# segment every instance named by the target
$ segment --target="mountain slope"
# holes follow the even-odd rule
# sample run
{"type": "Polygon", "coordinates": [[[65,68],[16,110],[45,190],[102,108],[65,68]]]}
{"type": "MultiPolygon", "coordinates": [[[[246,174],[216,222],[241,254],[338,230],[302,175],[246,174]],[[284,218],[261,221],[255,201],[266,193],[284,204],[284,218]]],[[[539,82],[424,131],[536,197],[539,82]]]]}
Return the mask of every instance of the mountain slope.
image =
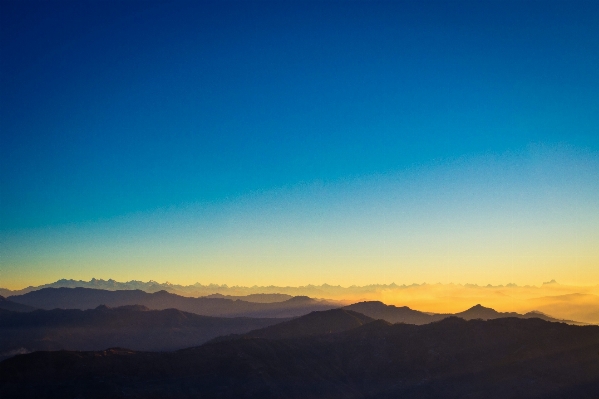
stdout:
{"type": "Polygon", "coordinates": [[[200,315],[224,317],[277,317],[284,318],[301,316],[312,311],[336,308],[336,305],[306,297],[294,297],[285,301],[269,303],[260,303],[220,298],[198,298],[184,297],[164,291],[149,293],[139,290],[124,290],[114,291],[83,288],[46,288],[21,295],[8,297],[11,301],[43,309],[52,309],[56,308],[69,309],[93,309],[100,305],[115,307],[126,305],[143,305],[149,308],[158,310],[173,308],[200,315]]]}
{"type": "Polygon", "coordinates": [[[373,319],[356,312],[344,309],[332,309],[332,310],[312,312],[304,316],[263,328],[252,331],[242,335],[215,338],[213,341],[222,341],[237,338],[252,338],[283,339],[305,337],[327,334],[332,334],[350,330],[356,328],[373,321],[373,319]]]}
{"type": "Polygon", "coordinates": [[[426,324],[453,316],[459,317],[466,320],[478,319],[487,320],[510,317],[523,318],[539,318],[543,320],[554,322],[562,322],[575,325],[582,325],[586,324],[570,320],[563,320],[552,317],[541,312],[535,311],[529,312],[525,314],[521,314],[514,312],[499,312],[491,308],[488,308],[478,304],[462,312],[451,314],[430,314],[414,310],[407,307],[397,307],[393,305],[387,305],[381,302],[375,301],[370,301],[366,302],[359,302],[343,308],[361,313],[374,319],[382,319],[392,323],[403,323],[419,325],[426,324]]]}
{"type": "Polygon", "coordinates": [[[35,310],[35,308],[30,306],[25,305],[11,301],[2,296],[0,296],[0,309],[5,310],[19,312],[29,312],[35,310]]]}
{"type": "Polygon", "coordinates": [[[513,312],[505,313],[501,313],[491,308],[485,307],[479,304],[478,304],[462,312],[456,313],[455,316],[462,318],[466,320],[477,319],[487,320],[494,319],[502,317],[520,317],[521,315],[517,313],[513,312]]]}
{"type": "Polygon", "coordinates": [[[535,311],[528,312],[524,314],[520,314],[515,312],[499,312],[491,308],[485,307],[479,304],[478,304],[464,311],[455,314],[455,316],[468,320],[476,319],[489,320],[508,317],[525,318],[538,318],[546,321],[555,322],[562,322],[570,324],[581,325],[586,324],[570,320],[563,320],[554,318],[541,312],[535,311]]]}
{"type": "Polygon", "coordinates": [[[451,318],[420,326],[405,324],[390,325],[381,321],[375,321],[342,333],[292,339],[244,339],[210,344],[171,353],[142,353],[119,349],[96,352],[41,352],[13,357],[0,363],[0,396],[10,397],[18,392],[23,397],[165,397],[175,395],[180,398],[203,397],[241,398],[459,398],[596,398],[599,391],[599,326],[573,326],[534,319],[503,318],[487,321],[451,318]]]}
{"type": "Polygon", "coordinates": [[[14,353],[42,350],[98,350],[116,346],[123,346],[136,350],[149,350],[153,351],[172,350],[199,345],[218,336],[228,334],[241,334],[257,329],[263,328],[280,322],[279,318],[264,319],[248,318],[220,318],[196,315],[175,309],[157,310],[150,310],[142,306],[137,305],[115,308],[100,306],[95,309],[85,311],[72,309],[38,310],[26,313],[8,312],[0,312],[0,357],[7,357],[14,353]]]}
{"type": "Polygon", "coordinates": [[[346,306],[343,308],[363,314],[374,319],[382,319],[392,323],[403,323],[420,325],[429,323],[440,320],[448,316],[446,315],[432,315],[411,309],[407,306],[399,307],[392,305],[387,305],[378,301],[365,301],[346,306]]]}

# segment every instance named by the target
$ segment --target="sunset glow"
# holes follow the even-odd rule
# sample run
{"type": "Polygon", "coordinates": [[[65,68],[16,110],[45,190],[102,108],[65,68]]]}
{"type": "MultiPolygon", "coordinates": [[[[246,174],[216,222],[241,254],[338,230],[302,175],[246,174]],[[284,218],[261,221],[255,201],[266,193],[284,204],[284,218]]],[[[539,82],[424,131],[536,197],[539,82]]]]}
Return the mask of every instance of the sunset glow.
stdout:
{"type": "MultiPolygon", "coordinates": [[[[418,284],[538,285],[554,279],[570,287],[599,285],[599,41],[596,3],[583,2],[572,8],[567,3],[429,2],[241,2],[232,10],[220,2],[130,2],[77,4],[45,3],[33,12],[14,2],[2,4],[2,82],[0,182],[0,287],[14,290],[67,278],[85,280],[93,278],[250,286],[418,284]]],[[[413,305],[429,309],[425,299],[413,299],[413,305]]],[[[411,298],[390,296],[387,300],[398,304],[411,298]]]]}

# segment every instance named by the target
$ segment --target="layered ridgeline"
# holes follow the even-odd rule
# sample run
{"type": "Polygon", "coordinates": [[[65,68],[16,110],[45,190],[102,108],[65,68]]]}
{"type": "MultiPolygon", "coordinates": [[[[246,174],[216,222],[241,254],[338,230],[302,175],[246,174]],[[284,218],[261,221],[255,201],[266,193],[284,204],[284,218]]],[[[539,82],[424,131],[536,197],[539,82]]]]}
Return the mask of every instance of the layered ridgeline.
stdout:
{"type": "Polygon", "coordinates": [[[295,320],[294,331],[305,331],[307,335],[289,338],[285,329],[275,332],[275,326],[264,329],[258,338],[247,336],[174,352],[156,353],[116,349],[94,352],[38,352],[14,357],[0,363],[0,396],[30,398],[176,397],[263,398],[445,398],[596,398],[599,391],[599,326],[574,326],[535,319],[502,318],[488,321],[463,319],[452,317],[426,325],[394,324],[379,320],[369,322],[364,318],[348,323],[356,314],[346,310],[323,312],[317,317],[309,315],[295,320]],[[338,333],[322,332],[336,323],[350,327],[338,333]],[[322,334],[312,336],[320,327],[322,334]],[[336,321],[325,321],[327,316],[336,321]]]}
{"type": "Polygon", "coordinates": [[[92,309],[102,305],[113,307],[132,305],[143,305],[150,309],[160,310],[172,308],[200,315],[224,317],[275,317],[284,318],[300,316],[313,311],[331,309],[340,306],[336,303],[314,299],[307,297],[294,297],[278,302],[253,302],[237,299],[236,300],[218,297],[206,297],[194,298],[181,296],[164,291],[149,293],[139,290],[119,290],[115,291],[83,288],[45,288],[22,295],[16,295],[8,298],[13,302],[41,309],[92,309]]]}
{"type": "Polygon", "coordinates": [[[98,350],[114,347],[125,347],[133,350],[152,351],[170,351],[200,345],[216,337],[225,337],[231,339],[246,337],[286,338],[342,332],[359,326],[374,320],[356,312],[340,309],[311,313],[305,316],[291,320],[276,318],[221,318],[197,315],[174,309],[158,310],[150,310],[144,306],[136,305],[110,308],[103,305],[86,311],[71,309],[38,310],[24,313],[4,311],[0,313],[0,360],[19,354],[43,350],[72,350],[83,351],[98,350]]]}
{"type": "Polygon", "coordinates": [[[345,309],[333,309],[328,311],[312,312],[307,315],[301,317],[260,329],[255,330],[245,334],[234,334],[227,336],[220,336],[210,342],[218,342],[237,339],[256,338],[278,339],[306,337],[327,334],[333,334],[353,329],[374,321],[374,319],[359,313],[345,309]]]}
{"type": "MultiPolygon", "coordinates": [[[[382,319],[390,323],[425,324],[446,318],[452,315],[433,315],[402,307],[397,307],[377,302],[362,302],[344,308],[312,312],[305,316],[287,321],[283,318],[213,317],[194,314],[176,309],[152,310],[142,305],[127,305],[113,308],[102,305],[89,310],[67,309],[39,310],[31,311],[30,307],[14,303],[17,307],[21,305],[26,312],[0,311],[0,359],[23,353],[41,350],[97,350],[112,347],[125,347],[136,350],[153,351],[174,350],[201,344],[210,340],[228,340],[240,338],[288,338],[339,332],[363,325],[376,319],[382,319]]],[[[509,317],[527,318],[536,317],[551,321],[560,321],[541,314],[502,313],[478,305],[456,315],[465,319],[491,319],[509,317]]],[[[67,308],[76,306],[69,302],[67,308]]]]}
{"type": "Polygon", "coordinates": [[[165,291],[182,296],[239,299],[250,302],[280,302],[295,296],[304,296],[339,301],[344,305],[362,301],[380,301],[423,311],[449,314],[461,311],[477,303],[504,311],[514,311],[522,314],[536,310],[560,319],[575,320],[592,324],[599,324],[599,285],[587,286],[573,286],[561,284],[552,280],[538,286],[509,284],[504,285],[448,284],[379,284],[345,287],[324,284],[293,287],[285,286],[255,286],[249,287],[212,284],[203,285],[199,283],[188,285],[140,281],[118,282],[114,280],[93,279],[88,281],[62,279],[53,283],[16,290],[0,289],[0,295],[6,297],[19,295],[45,288],[89,288],[107,290],[140,290],[150,293],[165,291]]]}
{"type": "Polygon", "coordinates": [[[11,301],[2,296],[0,296],[0,310],[3,310],[19,312],[29,312],[35,310],[35,308],[27,305],[25,305],[11,301]]]}
{"type": "Polygon", "coordinates": [[[361,313],[375,319],[380,319],[385,320],[391,323],[403,323],[419,325],[426,324],[444,319],[448,317],[455,316],[467,320],[478,319],[487,320],[510,317],[521,318],[537,318],[548,321],[555,322],[562,322],[577,325],[582,325],[587,324],[575,321],[558,319],[537,311],[528,312],[524,314],[520,314],[516,312],[499,312],[493,309],[478,304],[462,312],[451,314],[438,314],[422,312],[411,309],[407,306],[399,307],[392,305],[387,305],[378,301],[369,301],[356,303],[343,308],[361,313]]]}
{"type": "Polygon", "coordinates": [[[250,287],[236,286],[229,286],[225,284],[205,284],[197,283],[189,285],[172,284],[168,282],[162,283],[151,280],[147,282],[135,280],[120,282],[110,279],[106,280],[93,278],[89,281],[69,279],[61,279],[54,282],[37,286],[30,286],[22,289],[12,290],[0,287],[0,295],[7,296],[24,294],[46,288],[87,288],[109,290],[140,290],[150,293],[165,291],[179,295],[195,297],[206,296],[223,297],[231,299],[250,298],[255,295],[256,302],[267,301],[280,301],[296,296],[327,297],[343,299],[344,295],[352,297],[357,293],[366,293],[373,292],[381,288],[398,287],[394,284],[388,285],[373,285],[362,287],[356,287],[349,290],[340,286],[333,286],[328,284],[293,287],[267,286],[254,286],[250,287]]]}
{"type": "Polygon", "coordinates": [[[155,351],[165,351],[200,345],[215,337],[230,334],[240,334],[282,322],[280,318],[221,318],[197,315],[175,309],[151,310],[143,306],[135,305],[112,308],[103,305],[86,311],[73,309],[36,310],[31,312],[16,312],[4,311],[0,312],[0,359],[23,353],[42,350],[99,350],[117,346],[125,347],[136,350],[155,351]]]}
{"type": "MultiPolygon", "coordinates": [[[[254,295],[263,302],[251,302],[247,300],[224,298],[220,296],[193,298],[180,296],[163,291],[150,294],[140,290],[125,290],[115,291],[79,288],[46,288],[25,294],[11,297],[4,301],[14,307],[22,307],[22,311],[35,308],[46,309],[92,309],[102,305],[113,307],[136,305],[141,305],[157,310],[173,308],[201,315],[225,317],[297,317],[314,311],[338,308],[338,303],[304,297],[293,297],[287,300],[284,296],[274,297],[270,294],[254,295]],[[273,302],[273,298],[286,299],[279,302],[273,302]]],[[[475,319],[485,320],[508,317],[529,318],[539,318],[549,321],[558,321],[574,324],[582,324],[575,321],[558,319],[538,311],[521,314],[514,312],[498,312],[491,308],[477,305],[465,311],[453,314],[435,314],[414,310],[406,306],[398,307],[377,301],[365,301],[345,306],[345,309],[360,313],[374,319],[382,319],[392,323],[425,324],[441,320],[450,316],[457,316],[466,320],[475,319]]]]}

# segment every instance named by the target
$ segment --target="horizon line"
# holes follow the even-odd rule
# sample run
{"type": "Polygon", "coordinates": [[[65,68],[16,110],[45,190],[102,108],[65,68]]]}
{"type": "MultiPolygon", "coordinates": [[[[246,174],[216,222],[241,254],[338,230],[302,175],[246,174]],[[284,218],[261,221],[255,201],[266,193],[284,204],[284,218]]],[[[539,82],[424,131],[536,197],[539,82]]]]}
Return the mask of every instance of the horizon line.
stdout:
{"type": "Polygon", "coordinates": [[[131,284],[138,283],[138,284],[163,286],[170,287],[191,288],[195,287],[200,288],[271,288],[275,287],[280,288],[296,288],[319,287],[326,287],[344,289],[376,287],[405,288],[432,285],[437,285],[448,286],[453,285],[465,287],[492,288],[528,287],[533,288],[539,288],[549,285],[554,285],[576,287],[591,287],[599,285],[599,283],[593,284],[583,285],[563,284],[558,282],[554,279],[543,282],[539,285],[529,284],[521,285],[514,283],[499,284],[455,283],[456,282],[443,283],[439,282],[435,283],[421,282],[423,283],[397,284],[395,282],[387,283],[377,283],[361,285],[352,285],[348,286],[334,285],[327,283],[320,284],[292,285],[278,285],[274,284],[264,285],[232,285],[212,283],[204,284],[197,282],[188,285],[173,283],[166,281],[162,283],[151,279],[147,281],[138,280],[118,281],[111,278],[107,279],[97,279],[92,277],[89,281],[63,278],[57,280],[52,282],[38,285],[31,285],[21,288],[13,289],[2,287],[0,289],[11,291],[19,291],[30,288],[38,288],[63,282],[80,283],[90,284],[96,282],[100,283],[131,284]]]}

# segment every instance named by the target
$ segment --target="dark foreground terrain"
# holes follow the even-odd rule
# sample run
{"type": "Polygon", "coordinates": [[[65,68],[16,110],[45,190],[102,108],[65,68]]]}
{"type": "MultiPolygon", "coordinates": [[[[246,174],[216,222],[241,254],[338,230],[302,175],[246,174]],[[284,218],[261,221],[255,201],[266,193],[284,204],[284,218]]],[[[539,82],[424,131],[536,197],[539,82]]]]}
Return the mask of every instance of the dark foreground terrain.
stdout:
{"type": "MultiPolygon", "coordinates": [[[[360,322],[348,331],[304,337],[275,339],[242,337],[169,353],[136,352],[124,349],[114,349],[96,352],[40,352],[16,356],[0,363],[0,397],[5,398],[192,398],[513,398],[599,398],[599,326],[574,326],[535,319],[502,318],[488,321],[451,318],[425,325],[391,324],[384,321],[360,322]]],[[[330,313],[345,320],[348,314],[330,313]]],[[[308,324],[319,318],[306,318],[308,324]]]]}

